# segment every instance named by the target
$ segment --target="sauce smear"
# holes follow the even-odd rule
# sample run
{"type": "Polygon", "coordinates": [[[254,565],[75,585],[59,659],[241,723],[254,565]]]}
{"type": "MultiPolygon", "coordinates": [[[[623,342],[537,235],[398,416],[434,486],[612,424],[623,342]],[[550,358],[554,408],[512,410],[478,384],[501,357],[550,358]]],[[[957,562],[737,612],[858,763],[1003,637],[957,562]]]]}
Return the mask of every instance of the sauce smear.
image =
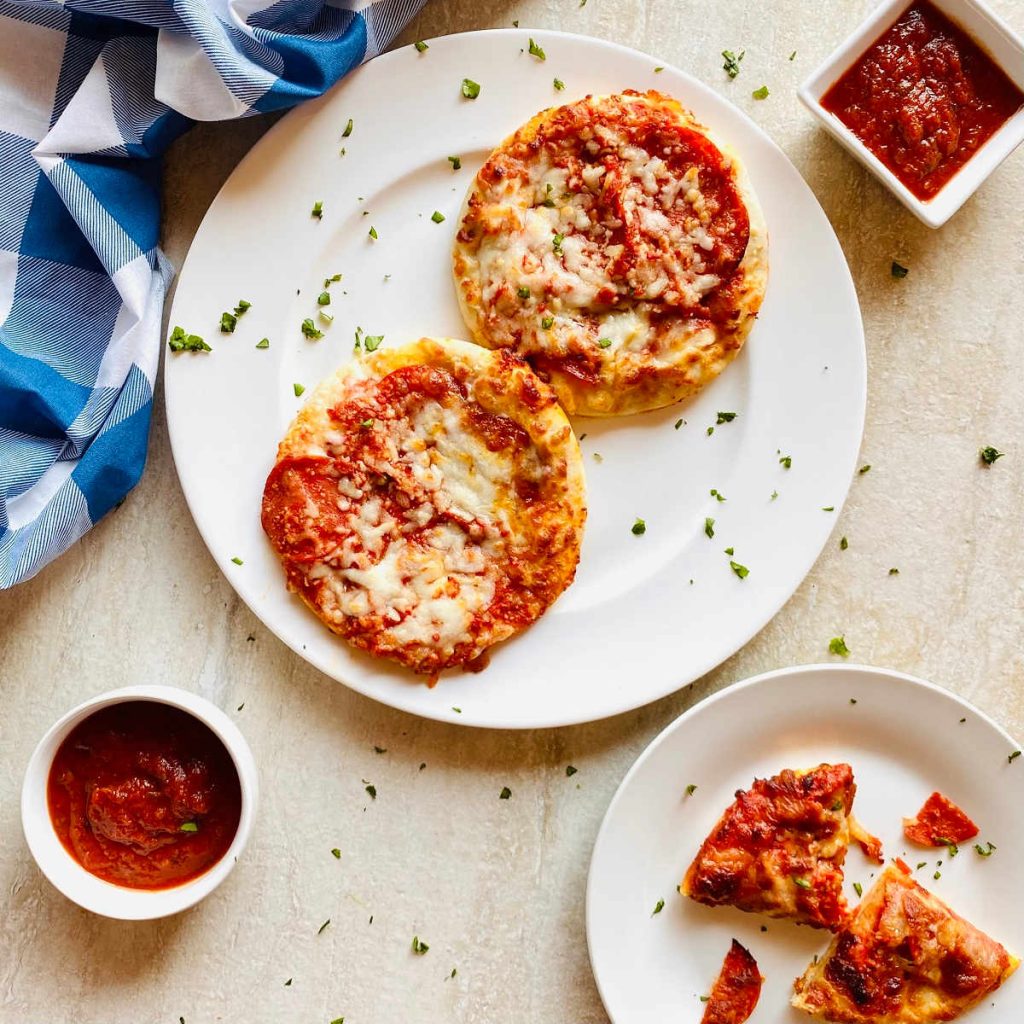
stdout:
{"type": "Polygon", "coordinates": [[[821,106],[835,114],[918,199],[930,200],[1024,102],[1024,94],[979,45],[927,0],[918,0],[823,95],[821,106]]]}
{"type": "Polygon", "coordinates": [[[109,882],[137,889],[161,889],[180,884],[201,875],[223,856],[237,832],[241,807],[240,783],[234,764],[224,745],[206,725],[180,709],[151,701],[130,701],[99,710],[75,727],[57,750],[48,778],[48,807],[53,826],[64,847],[89,872],[109,882]]]}

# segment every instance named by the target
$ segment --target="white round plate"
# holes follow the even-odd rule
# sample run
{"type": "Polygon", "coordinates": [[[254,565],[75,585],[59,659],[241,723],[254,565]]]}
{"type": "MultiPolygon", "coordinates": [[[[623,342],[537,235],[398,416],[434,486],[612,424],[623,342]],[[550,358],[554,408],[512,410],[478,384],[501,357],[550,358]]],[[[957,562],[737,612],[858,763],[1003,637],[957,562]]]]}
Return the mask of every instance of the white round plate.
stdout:
{"type": "Polygon", "coordinates": [[[865,358],[858,304],[840,247],[814,196],[786,158],[749,119],[707,87],[655,58],[593,39],[534,31],[548,59],[529,56],[527,31],[490,31],[433,39],[423,54],[409,47],[375,58],[324,97],[301,106],[276,125],[240,164],[207,212],[182,271],[169,322],[206,337],[215,351],[166,358],[166,408],[175,461],[188,504],[210,551],[242,598],[282,640],[325,673],[380,701],[421,715],[476,725],[517,728],[565,725],[619,713],[668,694],[713,668],[763,627],[800,584],[827,538],[846,493],[858,453],[865,402],[865,358]],[[538,109],[585,95],[631,88],[671,92],[735,147],[748,167],[769,225],[771,276],[760,319],[736,364],[694,400],[660,412],[609,421],[580,419],[588,487],[589,518],[577,580],[537,625],[495,651],[484,673],[445,676],[433,690],[400,669],[353,652],[285,590],[283,574],[260,528],[262,488],[280,439],[300,405],[293,384],[309,388],[351,357],[356,326],[394,346],[425,335],[465,336],[451,277],[450,251],[464,192],[491,149],[538,109]],[[317,318],[316,299],[325,277],[345,275],[332,289],[333,323],[315,343],[299,333],[304,317],[317,318]],[[218,333],[219,315],[243,298],[253,303],[232,335],[218,333]],[[482,85],[478,100],[460,95],[464,76],[482,85]],[[730,568],[729,546],[750,575],[741,581],[730,568]],[[707,435],[720,410],[739,414],[707,435]],[[647,521],[643,537],[630,532],[637,516],[647,521]],[[715,518],[713,540],[704,535],[705,517],[715,518]],[[310,216],[316,201],[323,203],[322,220],[310,216]]]}
{"type": "MultiPolygon", "coordinates": [[[[853,811],[866,828],[883,840],[885,857],[901,856],[912,866],[927,862],[914,876],[968,919],[1019,954],[1024,951],[1024,877],[1016,857],[1024,842],[1024,816],[1020,811],[1024,761],[1007,760],[1017,746],[1005,731],[967,702],[936,686],[899,673],[866,667],[826,665],[784,669],[744,681],[698,704],[663,731],[630,769],[610,804],[595,845],[587,889],[587,935],[593,972],[613,1024],[663,1024],[667,1021],[699,1021],[706,996],[734,937],[752,952],[766,980],[750,1024],[799,1024],[810,1019],[789,1006],[793,980],[827,947],[830,936],[821,931],[728,908],[707,908],[678,895],[677,886],[698,848],[739,789],[782,770],[844,761],[853,767],[858,790],[853,811]],[[932,791],[939,790],[965,809],[982,830],[978,839],[999,848],[984,859],[966,842],[952,861],[946,851],[909,846],[902,835],[902,817],[914,815],[932,791]],[[661,898],[665,909],[651,915],[661,898]]],[[[972,1024],[1018,1024],[1024,977],[1016,977],[969,1015],[972,1024]]],[[[857,901],[853,882],[867,890],[878,867],[851,846],[846,865],[846,893],[852,907],[857,901]]]]}

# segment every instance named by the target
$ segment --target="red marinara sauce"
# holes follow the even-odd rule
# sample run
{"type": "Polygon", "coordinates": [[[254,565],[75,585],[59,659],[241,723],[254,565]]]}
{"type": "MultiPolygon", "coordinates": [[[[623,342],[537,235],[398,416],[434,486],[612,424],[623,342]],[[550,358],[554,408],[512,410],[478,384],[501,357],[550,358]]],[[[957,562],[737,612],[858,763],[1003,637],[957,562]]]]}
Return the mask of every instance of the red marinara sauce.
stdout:
{"type": "Polygon", "coordinates": [[[179,708],[151,701],[128,701],[96,711],[74,728],[59,747],[50,768],[47,791],[49,812],[55,831],[68,852],[89,872],[109,882],[136,889],[162,889],[180,884],[201,875],[223,856],[237,832],[241,808],[241,791],[237,770],[224,744],[205,724],[179,708]]]}
{"type": "Polygon", "coordinates": [[[927,0],[918,0],[829,88],[820,104],[838,117],[918,199],[930,200],[994,133],[1024,104],[1024,94],[979,45],[927,0]]]}

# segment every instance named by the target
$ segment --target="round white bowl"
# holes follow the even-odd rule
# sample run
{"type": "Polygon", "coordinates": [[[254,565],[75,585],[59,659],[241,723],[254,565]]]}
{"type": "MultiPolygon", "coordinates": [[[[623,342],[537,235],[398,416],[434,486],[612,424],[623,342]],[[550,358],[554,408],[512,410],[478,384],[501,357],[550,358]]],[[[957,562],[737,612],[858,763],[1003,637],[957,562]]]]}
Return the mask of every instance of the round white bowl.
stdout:
{"type": "Polygon", "coordinates": [[[219,708],[198,695],[176,688],[160,686],[134,686],[104,693],[85,702],[68,712],[49,729],[31,756],[25,773],[21,803],[22,824],[28,846],[41,871],[60,892],[83,908],[106,917],[125,920],[146,920],[167,916],[189,908],[215,889],[230,873],[247,842],[254,818],[258,796],[258,774],[252,752],[239,729],[219,708]],[[181,709],[207,725],[224,744],[236,768],[241,788],[241,809],[238,827],[231,845],[219,861],[197,878],[170,888],[154,890],[135,889],[112,884],[86,871],[65,849],[53,827],[48,809],[47,784],[52,761],[61,743],[74,727],[99,709],[128,701],[152,701],[181,709]]]}

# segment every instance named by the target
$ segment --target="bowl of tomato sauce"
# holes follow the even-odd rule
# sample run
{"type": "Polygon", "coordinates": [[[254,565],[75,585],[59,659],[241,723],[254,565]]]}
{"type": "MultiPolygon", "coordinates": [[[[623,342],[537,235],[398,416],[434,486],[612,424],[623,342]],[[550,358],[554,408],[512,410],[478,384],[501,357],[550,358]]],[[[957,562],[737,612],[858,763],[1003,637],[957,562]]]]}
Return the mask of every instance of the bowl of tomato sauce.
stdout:
{"type": "Polygon", "coordinates": [[[933,229],[945,223],[1024,138],[1024,42],[980,0],[883,0],[866,21],[815,71],[799,90],[799,98],[831,134],[873,172],[911,212],[933,229]]]}
{"type": "Polygon", "coordinates": [[[162,686],[137,686],[101,694],[66,713],[43,737],[28,763],[22,791],[22,820],[27,843],[40,869],[59,891],[83,908],[108,917],[130,920],[153,919],[182,911],[205,897],[229,875],[249,838],[258,796],[258,776],[251,750],[235,724],[212,703],[188,691],[162,686]]]}

